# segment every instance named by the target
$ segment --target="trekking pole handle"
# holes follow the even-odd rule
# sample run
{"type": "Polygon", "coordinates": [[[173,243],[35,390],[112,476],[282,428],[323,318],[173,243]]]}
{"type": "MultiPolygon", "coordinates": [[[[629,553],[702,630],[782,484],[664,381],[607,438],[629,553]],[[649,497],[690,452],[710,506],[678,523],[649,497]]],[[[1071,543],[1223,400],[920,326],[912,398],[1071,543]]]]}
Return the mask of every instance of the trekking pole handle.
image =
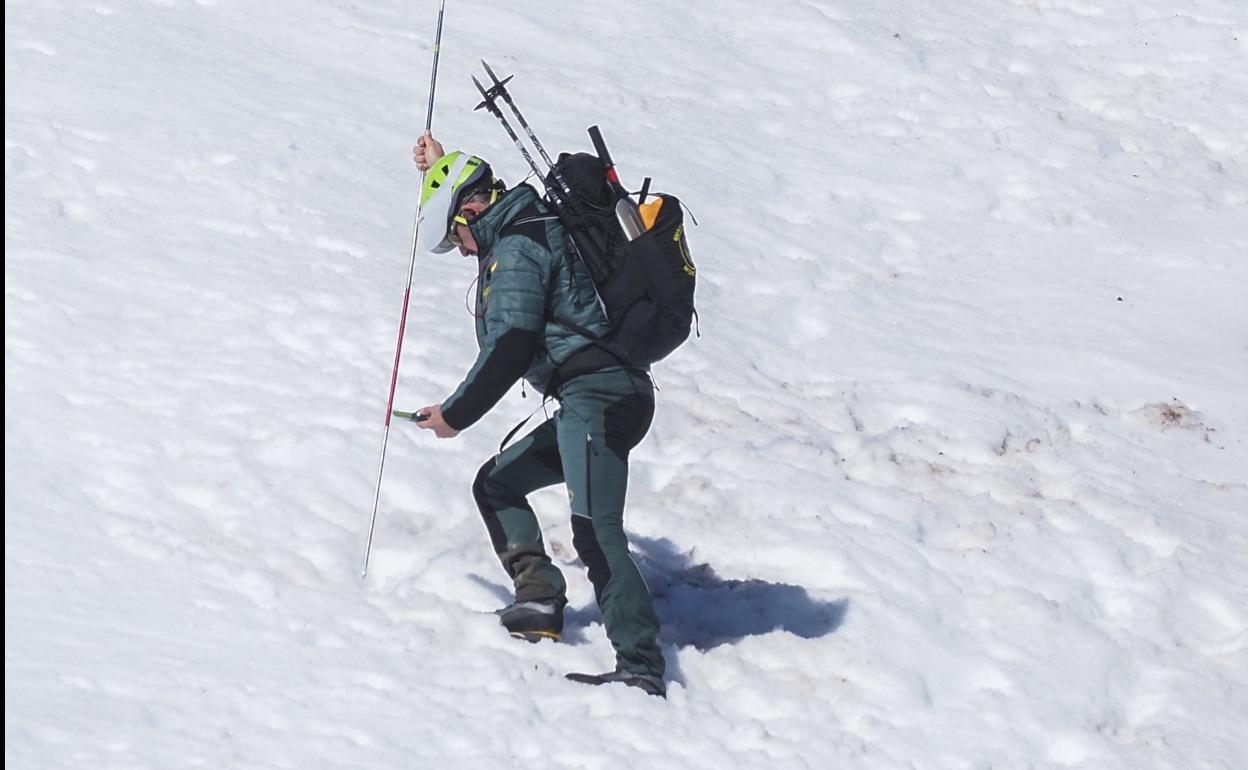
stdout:
{"type": "Polygon", "coordinates": [[[637,209],[637,205],[632,202],[628,190],[622,185],[598,127],[594,125],[587,129],[599,158],[605,166],[605,175],[616,197],[615,212],[618,222],[628,241],[632,241],[639,237],[645,230],[644,224],[637,209]]]}
{"type": "Polygon", "coordinates": [[[614,164],[598,126],[594,125],[588,128],[588,132],[593,143],[596,153],[605,166],[607,179],[617,188],[618,193],[622,187],[618,175],[614,168],[614,164]]]}
{"type": "Polygon", "coordinates": [[[611,159],[600,130],[596,124],[588,128],[588,132],[594,145],[596,151],[599,157],[607,167],[612,167],[613,163],[611,159]]]}

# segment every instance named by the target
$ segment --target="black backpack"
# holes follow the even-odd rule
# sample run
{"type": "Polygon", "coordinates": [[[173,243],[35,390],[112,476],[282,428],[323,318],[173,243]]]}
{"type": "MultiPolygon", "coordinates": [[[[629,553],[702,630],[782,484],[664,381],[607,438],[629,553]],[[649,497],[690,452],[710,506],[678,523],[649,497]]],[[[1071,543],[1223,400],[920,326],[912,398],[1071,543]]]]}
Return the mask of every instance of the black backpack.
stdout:
{"type": "MultiPolygon", "coordinates": [[[[487,63],[481,62],[493,85],[488,89],[474,76],[473,81],[483,98],[477,109],[488,109],[500,122],[536,175],[544,180],[547,200],[566,230],[576,252],[588,268],[609,322],[609,331],[604,337],[561,319],[555,319],[593,342],[561,365],[551,380],[551,393],[574,375],[615,364],[643,368],[664,358],[686,340],[696,317],[693,299],[697,271],[690,256],[680,201],[673,196],[659,194],[646,203],[649,178],[644,181],[636,204],[621,183],[597,125],[587,129],[597,154],[561,154],[554,164],[505,87],[511,76],[499,80],[487,63]],[[500,98],[506,103],[550,170],[544,176],[499,106],[500,98]]],[[[543,216],[523,216],[511,226],[516,228],[547,218],[543,216]]]]}
{"type": "Polygon", "coordinates": [[[601,157],[589,153],[561,154],[545,181],[547,197],[591,275],[610,324],[610,333],[601,337],[568,323],[575,330],[593,340],[597,354],[577,355],[562,368],[558,379],[565,381],[576,371],[607,363],[604,354],[619,363],[642,368],[663,359],[687,339],[696,316],[694,301],[696,270],[689,251],[681,202],[674,195],[656,194],[646,200],[647,178],[639,205],[633,203],[616,180],[605,148],[596,137],[601,157]],[[617,206],[635,219],[622,225],[617,206]],[[630,240],[624,226],[641,233],[630,240]]]}

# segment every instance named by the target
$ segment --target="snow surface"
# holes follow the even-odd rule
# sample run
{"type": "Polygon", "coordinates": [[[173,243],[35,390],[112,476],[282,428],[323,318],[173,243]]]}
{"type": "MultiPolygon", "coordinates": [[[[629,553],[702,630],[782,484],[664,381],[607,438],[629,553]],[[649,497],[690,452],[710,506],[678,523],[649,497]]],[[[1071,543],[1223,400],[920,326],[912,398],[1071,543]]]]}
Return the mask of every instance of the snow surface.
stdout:
{"type": "MultiPolygon", "coordinates": [[[[635,455],[628,522],[665,626],[670,698],[566,683],[565,671],[610,669],[613,656],[572,548],[562,489],[535,495],[554,558],[568,569],[572,605],[567,644],[524,645],[505,636],[490,613],[509,593],[467,489],[477,467],[538,400],[517,393],[455,442],[398,423],[392,433],[370,576],[360,575],[419,178],[409,152],[423,125],[436,5],[420,1],[8,0],[5,12],[5,761],[9,768],[1248,768],[1248,5],[1241,0],[989,0],[560,4],[450,0],[433,125],[439,138],[487,156],[511,182],[527,171],[498,125],[472,108],[478,57],[509,73],[527,116],[552,149],[587,149],[584,127],[600,123],[628,183],[647,173],[693,207],[702,336],[655,369],[662,396],[654,430],[635,455]]],[[[476,352],[464,303],[472,263],[420,256],[396,406],[438,402],[455,386],[476,352]]]]}

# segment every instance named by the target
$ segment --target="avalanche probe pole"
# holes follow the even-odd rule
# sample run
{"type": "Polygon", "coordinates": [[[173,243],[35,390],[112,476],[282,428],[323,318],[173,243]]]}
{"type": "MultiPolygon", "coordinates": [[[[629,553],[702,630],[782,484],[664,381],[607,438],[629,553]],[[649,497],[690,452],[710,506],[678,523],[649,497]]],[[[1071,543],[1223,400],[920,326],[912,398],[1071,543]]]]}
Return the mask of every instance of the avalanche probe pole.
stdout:
{"type": "MultiPolygon", "coordinates": [[[[416,257],[420,219],[420,204],[418,204],[411,245],[411,252],[396,344],[396,349],[385,416],[385,424],[370,524],[361,578],[366,578],[377,517],[380,491],[391,424],[392,410],[398,375],[416,257]]],[[[433,61],[426,116],[425,134],[429,134],[431,130],[444,12],[446,0],[441,0],[438,14],[433,53],[433,61]]],[[[422,172],[420,189],[423,190],[425,173],[422,172]]]]}

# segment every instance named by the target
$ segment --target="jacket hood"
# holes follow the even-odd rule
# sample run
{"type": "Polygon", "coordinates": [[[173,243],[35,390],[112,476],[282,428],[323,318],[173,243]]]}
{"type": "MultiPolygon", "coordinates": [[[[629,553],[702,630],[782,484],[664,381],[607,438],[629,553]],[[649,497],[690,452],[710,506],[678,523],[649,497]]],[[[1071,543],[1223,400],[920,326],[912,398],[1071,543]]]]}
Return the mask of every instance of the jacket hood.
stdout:
{"type": "Polygon", "coordinates": [[[478,244],[478,258],[482,258],[489,253],[499,239],[503,230],[519,218],[520,212],[531,204],[540,200],[536,190],[528,184],[521,184],[509,190],[470,224],[469,228],[478,244]]]}

